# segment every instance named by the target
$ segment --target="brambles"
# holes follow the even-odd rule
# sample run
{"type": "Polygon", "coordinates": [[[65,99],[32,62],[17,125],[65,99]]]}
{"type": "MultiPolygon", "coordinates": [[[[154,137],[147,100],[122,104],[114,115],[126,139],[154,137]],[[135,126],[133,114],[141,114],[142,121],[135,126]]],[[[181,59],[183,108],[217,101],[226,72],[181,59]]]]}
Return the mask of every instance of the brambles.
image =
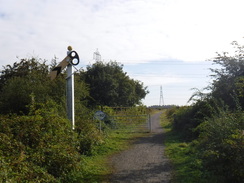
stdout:
{"type": "Polygon", "coordinates": [[[36,181],[55,182],[60,178],[65,177],[67,173],[78,169],[81,160],[75,146],[75,134],[70,129],[69,122],[57,116],[45,117],[38,115],[26,116],[0,116],[0,148],[1,162],[3,162],[0,166],[1,171],[0,178],[1,180],[21,182],[26,181],[36,181]]]}
{"type": "Polygon", "coordinates": [[[210,182],[241,182],[244,178],[243,160],[244,144],[244,115],[243,111],[244,105],[243,87],[244,67],[244,52],[243,47],[234,42],[233,44],[236,49],[235,56],[229,56],[228,53],[218,54],[212,63],[220,65],[217,69],[211,69],[214,79],[212,84],[206,88],[212,91],[206,94],[200,92],[194,93],[191,98],[195,102],[190,106],[170,109],[167,113],[168,117],[172,123],[175,133],[181,134],[181,138],[190,142],[192,151],[200,160],[202,168],[203,176],[210,182]]]}
{"type": "Polygon", "coordinates": [[[224,182],[241,182],[244,178],[244,170],[243,166],[244,154],[244,137],[243,133],[244,119],[244,113],[236,113],[222,112],[221,114],[212,118],[207,120],[197,128],[201,131],[199,139],[198,138],[199,143],[198,147],[201,152],[200,156],[203,162],[204,167],[210,172],[224,182]]]}

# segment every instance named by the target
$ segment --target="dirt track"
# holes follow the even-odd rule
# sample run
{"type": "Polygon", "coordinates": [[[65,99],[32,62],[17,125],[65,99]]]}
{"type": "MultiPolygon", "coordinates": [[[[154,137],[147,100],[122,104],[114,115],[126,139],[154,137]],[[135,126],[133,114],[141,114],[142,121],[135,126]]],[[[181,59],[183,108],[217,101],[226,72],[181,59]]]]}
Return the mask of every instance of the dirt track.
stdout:
{"type": "Polygon", "coordinates": [[[169,183],[171,178],[171,165],[169,161],[164,154],[164,147],[163,143],[164,135],[162,127],[160,125],[160,113],[156,113],[151,117],[152,127],[152,132],[150,136],[140,138],[134,143],[130,149],[122,152],[116,155],[111,158],[111,164],[115,171],[111,178],[111,183],[156,183],[169,183]]]}

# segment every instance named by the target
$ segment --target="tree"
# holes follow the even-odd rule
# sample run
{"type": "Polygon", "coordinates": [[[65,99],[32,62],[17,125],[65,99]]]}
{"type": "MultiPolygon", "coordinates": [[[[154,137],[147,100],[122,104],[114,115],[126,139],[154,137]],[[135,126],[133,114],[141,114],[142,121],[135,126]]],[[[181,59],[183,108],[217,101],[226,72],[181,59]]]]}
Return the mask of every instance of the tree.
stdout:
{"type": "Polygon", "coordinates": [[[82,77],[84,77],[85,82],[89,85],[90,89],[90,97],[91,95],[90,104],[93,105],[100,105],[104,106],[104,105],[113,107],[114,106],[133,106],[141,103],[141,99],[145,98],[146,94],[148,93],[147,88],[143,86],[141,82],[136,80],[130,79],[126,72],[123,72],[123,66],[114,61],[110,61],[109,63],[97,62],[92,65],[87,66],[87,70],[82,77]]]}
{"type": "MultiPolygon", "coordinates": [[[[16,77],[25,77],[30,76],[30,73],[33,76],[37,73],[44,75],[47,75],[48,73],[48,67],[45,63],[45,61],[44,60],[42,64],[40,58],[39,60],[35,58],[30,58],[32,59],[21,59],[20,62],[16,62],[11,66],[12,65],[3,66],[3,70],[0,71],[0,91],[9,79],[16,77]]],[[[37,76],[36,76],[31,79],[35,80],[37,76]]]]}
{"type": "Polygon", "coordinates": [[[218,53],[217,57],[216,57],[212,60],[214,64],[217,64],[221,67],[216,69],[212,69],[210,70],[214,73],[213,76],[215,79],[211,87],[212,91],[211,93],[212,97],[221,99],[225,103],[232,108],[236,107],[238,101],[242,107],[244,107],[243,88],[244,66],[244,46],[240,46],[235,40],[232,44],[234,46],[235,50],[235,55],[231,56],[226,52],[221,53],[223,54],[218,53]]]}
{"type": "Polygon", "coordinates": [[[3,114],[13,113],[22,114],[28,114],[29,110],[29,106],[34,103],[36,106],[40,104],[46,103],[47,101],[52,100],[57,104],[63,108],[63,113],[65,110],[65,79],[62,75],[54,81],[51,81],[48,77],[49,70],[49,66],[45,62],[40,59],[34,58],[28,59],[21,59],[20,62],[16,62],[12,65],[3,66],[3,70],[1,70],[0,75],[0,113],[3,114]]]}
{"type": "Polygon", "coordinates": [[[22,112],[24,113],[28,113],[28,105],[35,101],[40,103],[47,100],[48,93],[50,93],[50,87],[48,87],[48,80],[47,82],[48,67],[45,63],[45,61],[42,63],[34,57],[30,59],[21,59],[20,63],[16,62],[12,65],[14,66],[9,65],[5,66],[1,72],[0,79],[0,107],[1,113],[18,113],[22,112]]]}

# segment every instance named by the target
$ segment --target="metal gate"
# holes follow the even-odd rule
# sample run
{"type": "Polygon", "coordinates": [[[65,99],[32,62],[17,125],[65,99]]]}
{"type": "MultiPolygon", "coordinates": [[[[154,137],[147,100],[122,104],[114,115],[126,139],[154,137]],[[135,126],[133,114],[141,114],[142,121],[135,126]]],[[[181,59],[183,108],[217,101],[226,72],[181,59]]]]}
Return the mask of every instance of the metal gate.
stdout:
{"type": "Polygon", "coordinates": [[[151,132],[151,123],[150,116],[149,114],[145,114],[143,115],[118,115],[110,116],[113,120],[113,122],[115,126],[118,130],[125,130],[133,132],[151,132]]]}

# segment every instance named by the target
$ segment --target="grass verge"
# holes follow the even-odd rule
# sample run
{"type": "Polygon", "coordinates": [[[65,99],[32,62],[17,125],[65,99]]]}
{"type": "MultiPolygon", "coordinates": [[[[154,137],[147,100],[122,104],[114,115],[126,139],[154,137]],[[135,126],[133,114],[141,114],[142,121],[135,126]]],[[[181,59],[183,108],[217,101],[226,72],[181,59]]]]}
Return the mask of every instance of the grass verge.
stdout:
{"type": "Polygon", "coordinates": [[[102,145],[96,147],[92,156],[84,156],[82,157],[84,161],[83,170],[83,178],[82,182],[95,183],[108,183],[111,175],[113,171],[111,166],[108,161],[109,158],[113,155],[123,150],[125,150],[129,148],[131,144],[135,141],[136,138],[144,136],[148,134],[148,133],[131,132],[130,129],[127,129],[122,131],[116,130],[111,130],[107,133],[107,137],[105,141],[102,145]]]}
{"type": "MultiPolygon", "coordinates": [[[[83,160],[83,166],[82,170],[83,174],[82,179],[76,183],[109,183],[109,181],[110,177],[113,172],[114,171],[109,163],[109,158],[113,155],[121,151],[128,149],[133,142],[138,138],[141,137],[146,136],[150,133],[144,132],[137,132],[129,128],[126,128],[121,131],[122,130],[110,130],[106,132],[107,138],[106,137],[104,143],[96,147],[91,156],[82,156],[83,160]]],[[[154,110],[149,113],[153,114],[158,112],[160,111],[154,110]]]]}
{"type": "Polygon", "coordinates": [[[202,176],[202,171],[201,160],[197,158],[197,155],[193,147],[192,149],[191,143],[183,141],[179,134],[175,133],[172,129],[172,125],[166,117],[164,112],[161,117],[161,122],[164,129],[166,138],[164,142],[166,147],[165,151],[170,160],[172,161],[173,165],[173,182],[176,183],[204,183],[208,182],[204,180],[202,176]]]}

